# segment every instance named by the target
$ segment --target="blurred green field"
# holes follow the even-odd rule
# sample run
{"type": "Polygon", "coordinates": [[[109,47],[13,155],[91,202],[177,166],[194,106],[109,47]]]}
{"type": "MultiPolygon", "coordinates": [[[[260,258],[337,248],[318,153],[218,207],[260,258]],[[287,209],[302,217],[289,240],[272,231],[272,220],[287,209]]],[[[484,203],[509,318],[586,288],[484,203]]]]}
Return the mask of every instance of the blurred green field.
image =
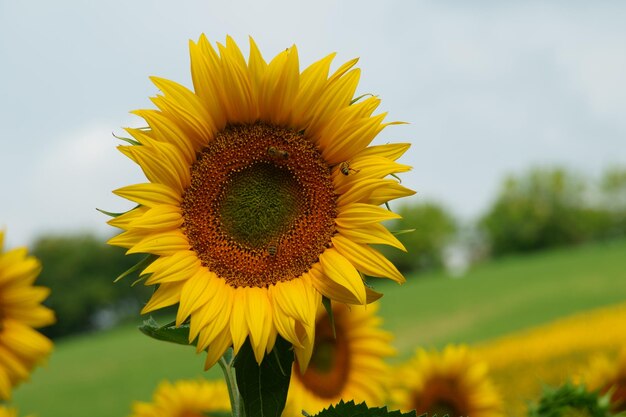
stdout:
{"type": "MultiPolygon", "coordinates": [[[[394,332],[400,359],[407,357],[417,345],[439,347],[449,342],[473,343],[539,324],[573,313],[626,300],[626,240],[617,241],[504,259],[478,266],[462,278],[451,278],[442,273],[423,274],[418,277],[408,277],[408,282],[403,286],[387,283],[376,286],[386,294],[381,301],[381,313],[385,319],[385,327],[394,332]]],[[[192,348],[153,341],[139,333],[134,326],[126,326],[105,332],[66,339],[58,343],[47,367],[39,369],[33,374],[31,382],[22,385],[15,391],[14,404],[19,407],[21,416],[33,413],[40,417],[108,417],[129,415],[132,400],[148,400],[158,382],[165,379],[202,377],[203,356],[195,354],[192,348]]],[[[220,378],[218,367],[209,372],[209,377],[220,378]]]]}

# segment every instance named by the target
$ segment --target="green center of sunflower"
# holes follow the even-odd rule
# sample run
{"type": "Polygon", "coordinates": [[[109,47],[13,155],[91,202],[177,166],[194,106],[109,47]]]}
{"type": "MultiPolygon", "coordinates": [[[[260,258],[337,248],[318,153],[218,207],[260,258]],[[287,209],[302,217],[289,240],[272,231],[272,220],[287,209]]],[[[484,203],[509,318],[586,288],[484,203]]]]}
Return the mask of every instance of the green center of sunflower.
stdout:
{"type": "Polygon", "coordinates": [[[319,255],[328,247],[335,232],[336,197],[329,166],[315,145],[299,131],[260,123],[249,125],[232,125],[223,130],[200,152],[191,168],[191,183],[184,193],[181,205],[183,217],[183,230],[202,264],[222,278],[233,287],[265,287],[299,277],[319,261],[319,255]]]}
{"type": "Polygon", "coordinates": [[[233,174],[229,184],[225,187],[220,206],[219,212],[224,230],[236,240],[252,248],[262,248],[268,245],[287,231],[297,218],[299,213],[300,188],[293,176],[288,170],[268,163],[258,163],[233,174]]]}

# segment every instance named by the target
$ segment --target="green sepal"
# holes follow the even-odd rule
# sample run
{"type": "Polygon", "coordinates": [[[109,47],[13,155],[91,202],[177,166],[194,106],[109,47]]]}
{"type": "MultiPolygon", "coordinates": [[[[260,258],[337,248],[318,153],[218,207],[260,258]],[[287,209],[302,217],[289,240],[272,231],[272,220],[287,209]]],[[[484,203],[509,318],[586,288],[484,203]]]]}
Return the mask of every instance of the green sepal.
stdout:
{"type": "Polygon", "coordinates": [[[333,337],[336,338],[336,331],[334,318],[334,314],[332,308],[331,300],[325,296],[322,296],[322,302],[325,309],[329,317],[329,319],[333,334],[333,337]]]}
{"type": "Polygon", "coordinates": [[[373,97],[375,97],[375,95],[370,93],[365,93],[351,100],[350,105],[352,105],[359,101],[361,99],[368,96],[373,97]]]}
{"type": "Polygon", "coordinates": [[[139,326],[139,330],[146,335],[157,340],[165,341],[183,345],[196,345],[196,342],[190,343],[189,340],[189,329],[190,325],[185,323],[178,327],[177,328],[173,322],[165,325],[161,327],[151,316],[148,319],[144,321],[143,325],[139,326]]]}
{"type": "Polygon", "coordinates": [[[116,139],[121,140],[134,146],[141,146],[142,144],[134,139],[123,137],[118,136],[113,133],[112,134],[116,139]]]}
{"type": "Polygon", "coordinates": [[[389,174],[396,179],[399,181],[397,182],[401,184],[401,182],[402,182],[400,177],[393,173],[389,174]]]}
{"type": "MultiPolygon", "coordinates": [[[[390,411],[385,407],[375,407],[371,408],[367,406],[365,402],[357,404],[352,400],[348,402],[341,400],[338,404],[332,405],[315,415],[315,417],[416,417],[416,412],[415,410],[404,413],[398,410],[390,411]]],[[[425,414],[419,417],[423,417],[427,415],[425,414]]]]}
{"type": "Polygon", "coordinates": [[[120,216],[126,213],[127,212],[120,212],[118,213],[106,211],[102,209],[96,208],[96,210],[110,217],[115,218],[120,216]]]}
{"type": "MultiPolygon", "coordinates": [[[[117,282],[127,276],[133,273],[150,265],[150,264],[159,257],[156,255],[150,254],[146,256],[136,264],[118,276],[113,282],[117,282]]],[[[139,279],[132,283],[133,286],[145,278],[140,277],[139,279]]]]}
{"type": "Polygon", "coordinates": [[[102,209],[96,208],[96,210],[110,217],[115,218],[127,213],[141,206],[139,204],[134,207],[124,212],[118,212],[120,213],[106,211],[102,209]]]}
{"type": "Polygon", "coordinates": [[[235,358],[234,365],[237,384],[243,403],[246,417],[280,417],[285,406],[294,356],[292,345],[279,335],[271,352],[265,356],[260,365],[256,361],[249,339],[244,343],[235,358]]]}
{"type": "Polygon", "coordinates": [[[394,235],[399,235],[411,233],[415,232],[417,230],[414,228],[410,229],[393,230],[389,231],[394,235]]]}

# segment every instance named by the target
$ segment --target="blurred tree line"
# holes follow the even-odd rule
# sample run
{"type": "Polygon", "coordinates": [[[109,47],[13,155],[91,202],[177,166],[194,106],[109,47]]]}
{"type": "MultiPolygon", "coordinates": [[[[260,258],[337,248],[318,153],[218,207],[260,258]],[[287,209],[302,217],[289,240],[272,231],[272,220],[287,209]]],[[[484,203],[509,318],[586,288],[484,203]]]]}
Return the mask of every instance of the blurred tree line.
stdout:
{"type": "MultiPolygon", "coordinates": [[[[608,169],[599,181],[592,182],[575,173],[562,169],[532,169],[524,173],[507,177],[503,182],[496,198],[487,211],[475,224],[461,225],[447,209],[435,202],[420,202],[402,206],[397,211],[403,218],[387,223],[389,230],[401,232],[396,236],[408,248],[408,254],[386,246],[379,248],[404,274],[450,266],[450,247],[463,247],[470,263],[487,255],[498,256],[514,253],[536,251],[551,247],[626,236],[626,167],[608,169]]],[[[136,318],[142,305],[148,300],[151,290],[142,284],[131,286],[135,273],[114,285],[113,280],[140,260],[142,255],[124,256],[124,250],[107,245],[102,238],[90,235],[44,236],[34,243],[33,252],[42,262],[44,268],[37,282],[53,290],[45,303],[57,313],[57,324],[41,330],[52,338],[109,326],[127,317],[136,318]]]]}
{"type": "Polygon", "coordinates": [[[610,239],[626,236],[626,167],[613,167],[606,170],[599,180],[592,181],[575,172],[560,168],[533,168],[523,173],[505,178],[496,197],[484,215],[474,224],[460,226],[451,213],[441,205],[433,202],[420,202],[403,206],[397,211],[404,218],[386,224],[391,230],[400,232],[397,237],[408,248],[408,253],[388,248],[379,248],[402,272],[407,273],[442,267],[447,264],[446,249],[456,245],[465,246],[465,255],[470,263],[490,255],[494,257],[510,254],[537,251],[553,247],[610,239]],[[415,229],[410,233],[403,233],[408,229],[415,229]]]}
{"type": "Polygon", "coordinates": [[[149,298],[150,290],[141,284],[134,286],[130,285],[132,277],[114,285],[113,280],[121,273],[134,265],[141,259],[141,255],[125,256],[123,249],[107,245],[103,239],[87,234],[63,236],[47,236],[39,239],[34,243],[33,254],[42,261],[43,269],[36,283],[51,288],[51,294],[44,303],[54,310],[58,319],[54,325],[41,329],[42,333],[53,338],[110,326],[130,315],[136,317],[142,305],[149,298]]]}
{"type": "Polygon", "coordinates": [[[490,245],[492,254],[496,256],[513,253],[535,251],[553,247],[607,239],[626,235],[626,168],[613,167],[607,170],[599,181],[592,182],[573,172],[559,168],[545,169],[535,168],[523,174],[506,178],[496,199],[489,210],[479,221],[479,227],[485,234],[490,245]]]}

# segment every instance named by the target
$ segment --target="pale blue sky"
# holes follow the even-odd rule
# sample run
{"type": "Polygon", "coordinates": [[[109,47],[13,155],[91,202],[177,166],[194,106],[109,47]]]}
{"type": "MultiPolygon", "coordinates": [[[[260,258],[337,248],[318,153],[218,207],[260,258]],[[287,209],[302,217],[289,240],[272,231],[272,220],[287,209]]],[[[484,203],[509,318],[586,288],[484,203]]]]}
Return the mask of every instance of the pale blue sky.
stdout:
{"type": "Polygon", "coordinates": [[[113,210],[128,208],[127,203],[111,194],[112,188],[143,181],[138,169],[115,150],[116,142],[110,133],[135,122],[127,111],[150,106],[148,97],[156,93],[147,76],[158,75],[190,85],[187,39],[196,39],[203,31],[212,41],[222,41],[228,33],[247,51],[247,35],[253,35],[267,59],[294,42],[298,47],[303,67],[332,51],[338,52],[337,64],[359,55],[362,72],[360,91],[380,95],[390,120],[406,120],[410,125],[390,127],[379,136],[379,142],[410,141],[413,146],[403,161],[415,167],[402,181],[419,192],[416,199],[437,199],[468,220],[486,208],[504,175],[537,164],[563,164],[595,175],[612,162],[626,164],[626,2],[487,2],[355,1],[125,1],[88,2],[84,1],[26,2],[0,0],[0,227],[7,228],[9,245],[28,244],[38,233],[86,230],[113,233],[95,207],[113,210]]]}

